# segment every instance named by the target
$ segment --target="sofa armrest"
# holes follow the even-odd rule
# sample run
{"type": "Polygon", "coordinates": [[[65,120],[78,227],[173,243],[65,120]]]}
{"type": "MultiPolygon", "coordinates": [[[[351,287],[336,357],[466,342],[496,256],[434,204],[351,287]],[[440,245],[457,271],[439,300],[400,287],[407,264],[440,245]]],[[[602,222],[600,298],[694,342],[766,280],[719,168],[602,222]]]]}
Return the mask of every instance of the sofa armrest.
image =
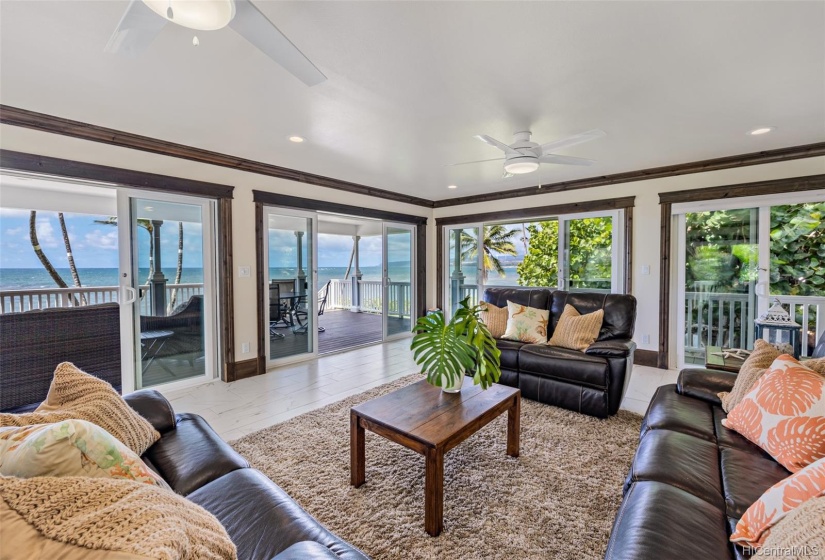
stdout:
{"type": "Polygon", "coordinates": [[[630,339],[617,339],[613,340],[598,341],[589,346],[585,351],[586,354],[607,357],[629,357],[634,351],[637,345],[630,339]]]}
{"type": "Polygon", "coordinates": [[[722,405],[717,395],[720,392],[728,392],[732,389],[737,376],[735,373],[712,369],[700,368],[687,368],[680,372],[677,382],[677,392],[684,395],[704,400],[716,405],[722,405]]]}
{"type": "Polygon", "coordinates": [[[172,407],[168,400],[158,391],[151,389],[144,389],[126,395],[123,397],[127,404],[151,423],[153,427],[161,433],[174,429],[176,425],[176,418],[172,407]]]}

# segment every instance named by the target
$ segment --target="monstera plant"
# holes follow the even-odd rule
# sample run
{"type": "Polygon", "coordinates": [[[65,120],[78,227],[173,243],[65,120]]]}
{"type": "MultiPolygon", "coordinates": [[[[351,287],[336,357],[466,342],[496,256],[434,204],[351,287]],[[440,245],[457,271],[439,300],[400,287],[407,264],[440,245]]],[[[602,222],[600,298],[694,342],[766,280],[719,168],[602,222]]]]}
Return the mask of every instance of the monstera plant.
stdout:
{"type": "Polygon", "coordinates": [[[441,311],[430,313],[418,319],[412,330],[415,334],[411,344],[415,362],[422,367],[430,384],[441,388],[446,392],[460,392],[465,373],[472,373],[474,383],[486,389],[499,380],[501,374],[500,363],[501,352],[487,327],[480,319],[481,305],[470,306],[468,297],[459,303],[459,306],[448,323],[441,311]]]}

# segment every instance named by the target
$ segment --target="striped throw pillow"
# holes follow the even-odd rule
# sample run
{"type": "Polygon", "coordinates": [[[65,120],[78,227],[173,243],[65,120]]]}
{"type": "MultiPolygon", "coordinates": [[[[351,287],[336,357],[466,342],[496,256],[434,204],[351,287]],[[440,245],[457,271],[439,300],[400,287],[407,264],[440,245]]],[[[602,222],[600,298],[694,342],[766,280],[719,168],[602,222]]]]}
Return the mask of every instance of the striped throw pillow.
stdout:
{"type": "Polygon", "coordinates": [[[506,331],[508,316],[508,309],[496,306],[485,302],[480,315],[481,320],[488,328],[492,336],[497,339],[502,337],[506,331]]]}
{"type": "Polygon", "coordinates": [[[603,322],[604,314],[603,308],[588,314],[582,315],[572,306],[568,304],[566,305],[548,345],[582,351],[586,350],[597,338],[603,322]]]}

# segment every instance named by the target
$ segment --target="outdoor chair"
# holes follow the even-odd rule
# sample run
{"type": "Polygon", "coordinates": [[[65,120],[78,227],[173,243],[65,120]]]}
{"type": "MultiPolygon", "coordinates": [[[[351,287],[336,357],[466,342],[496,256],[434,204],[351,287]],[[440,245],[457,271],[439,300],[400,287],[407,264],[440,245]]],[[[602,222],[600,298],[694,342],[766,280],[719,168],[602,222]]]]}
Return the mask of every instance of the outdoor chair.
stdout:
{"type": "MultiPolygon", "coordinates": [[[[302,322],[301,317],[303,317],[306,321],[307,315],[306,295],[303,295],[298,301],[296,305],[295,317],[301,327],[293,331],[295,332],[306,333],[307,329],[307,325],[302,322]]],[[[324,314],[325,309],[329,294],[331,283],[329,280],[319,292],[318,301],[318,317],[324,314]]],[[[319,325],[317,328],[318,332],[324,332],[325,328],[319,325]]]]}
{"type": "Polygon", "coordinates": [[[280,294],[280,284],[274,281],[270,283],[269,294],[269,324],[270,336],[282,339],[286,337],[275,329],[293,327],[294,323],[291,316],[287,305],[281,301],[280,294]]]}
{"type": "Polygon", "coordinates": [[[152,354],[152,359],[167,358],[179,358],[187,360],[192,368],[196,359],[204,355],[203,295],[194,295],[186,302],[178,306],[168,316],[140,316],[140,329],[142,333],[157,331],[172,331],[172,335],[157,351],[152,354]]]}

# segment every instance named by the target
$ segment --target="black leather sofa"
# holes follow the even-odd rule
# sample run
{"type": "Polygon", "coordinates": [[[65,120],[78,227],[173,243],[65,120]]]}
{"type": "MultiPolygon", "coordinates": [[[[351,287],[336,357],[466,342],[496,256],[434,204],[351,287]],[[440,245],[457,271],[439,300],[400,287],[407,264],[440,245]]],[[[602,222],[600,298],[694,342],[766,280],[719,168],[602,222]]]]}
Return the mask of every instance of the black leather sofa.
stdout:
{"type": "Polygon", "coordinates": [[[736,374],[714,370],[697,368],[682,370],[676,384],[662,386],[655,393],[642,423],[640,442],[624,487],[624,498],[615,520],[605,558],[609,560],[645,560],[668,557],[714,559],[741,559],[747,557],[742,549],[729,542],[729,537],[742,514],[770,487],[791,474],[758,447],[737,433],[722,426],[721,420],[726,418],[716,393],[732,389],[736,374]]]}
{"type": "Polygon", "coordinates": [[[498,338],[497,345],[501,352],[502,384],[518,387],[523,397],[587,414],[603,418],[617,413],[630,378],[636,345],[632,340],[636,314],[636,299],[630,295],[562,291],[543,288],[492,287],[485,290],[482,300],[499,307],[506,307],[508,301],[537,308],[549,310],[548,340],[551,336],[567,303],[583,314],[604,309],[604,321],[596,342],[583,352],[539,344],[527,344],[498,338]]]}
{"type": "Polygon", "coordinates": [[[153,390],[143,390],[124,396],[127,403],[153,425],[163,436],[145,452],[143,458],[147,465],[163,477],[174,491],[211,512],[223,525],[236,546],[240,560],[368,560],[367,556],[326,529],[304,510],[285,492],[260,472],[251,468],[247,462],[215,433],[203,418],[195,414],[175,413],[170,404],[161,394],[153,390]]]}

